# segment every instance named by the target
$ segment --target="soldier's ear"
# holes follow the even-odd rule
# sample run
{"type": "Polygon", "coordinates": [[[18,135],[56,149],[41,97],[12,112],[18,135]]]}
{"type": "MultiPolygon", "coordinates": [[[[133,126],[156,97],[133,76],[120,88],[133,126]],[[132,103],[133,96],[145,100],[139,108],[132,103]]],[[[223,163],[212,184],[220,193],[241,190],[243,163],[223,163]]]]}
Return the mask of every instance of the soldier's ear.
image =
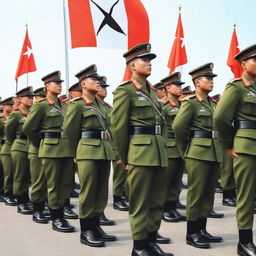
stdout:
{"type": "Polygon", "coordinates": [[[241,64],[243,70],[246,70],[246,61],[242,61],[241,64]]]}

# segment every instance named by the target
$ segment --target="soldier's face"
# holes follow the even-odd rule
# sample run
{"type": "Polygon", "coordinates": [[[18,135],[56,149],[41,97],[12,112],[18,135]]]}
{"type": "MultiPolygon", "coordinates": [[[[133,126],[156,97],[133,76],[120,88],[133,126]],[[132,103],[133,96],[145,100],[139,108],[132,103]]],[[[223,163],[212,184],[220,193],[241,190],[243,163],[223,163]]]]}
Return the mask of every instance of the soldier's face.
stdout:
{"type": "Polygon", "coordinates": [[[149,76],[151,73],[152,68],[151,61],[150,59],[146,58],[138,58],[131,62],[131,67],[132,71],[136,72],[137,73],[142,75],[149,76]]]}
{"type": "Polygon", "coordinates": [[[166,96],[165,91],[165,89],[163,88],[161,89],[157,89],[157,97],[160,99],[164,98],[166,96]]]}
{"type": "Polygon", "coordinates": [[[3,111],[9,113],[11,113],[13,109],[13,105],[3,105],[3,111]]]}
{"type": "Polygon", "coordinates": [[[82,92],[78,91],[70,91],[69,95],[71,99],[75,98],[80,97],[82,96],[82,92]]]}
{"type": "Polygon", "coordinates": [[[82,82],[82,89],[84,89],[94,92],[98,93],[96,92],[98,92],[100,87],[99,84],[100,84],[98,80],[95,78],[89,78],[91,77],[84,79],[82,82]]]}
{"type": "Polygon", "coordinates": [[[47,91],[48,91],[52,93],[57,95],[61,93],[62,89],[62,84],[58,82],[49,82],[46,86],[47,91]]]}
{"type": "Polygon", "coordinates": [[[168,92],[173,95],[178,97],[182,95],[182,90],[181,86],[182,85],[173,84],[166,86],[167,93],[168,92]]]}
{"type": "Polygon", "coordinates": [[[245,72],[246,72],[251,75],[256,76],[256,58],[253,58],[249,59],[245,61],[242,62],[242,66],[245,72]]]}
{"type": "Polygon", "coordinates": [[[33,103],[33,97],[29,97],[25,96],[26,97],[19,97],[20,101],[21,104],[27,107],[31,107],[33,103]]]}
{"type": "Polygon", "coordinates": [[[211,92],[213,89],[214,84],[213,79],[213,77],[207,77],[204,76],[197,78],[195,82],[196,82],[196,86],[198,89],[198,87],[207,92],[211,92]]]}
{"type": "Polygon", "coordinates": [[[99,96],[103,98],[107,97],[107,88],[105,87],[101,87],[101,85],[97,94],[99,96]]]}

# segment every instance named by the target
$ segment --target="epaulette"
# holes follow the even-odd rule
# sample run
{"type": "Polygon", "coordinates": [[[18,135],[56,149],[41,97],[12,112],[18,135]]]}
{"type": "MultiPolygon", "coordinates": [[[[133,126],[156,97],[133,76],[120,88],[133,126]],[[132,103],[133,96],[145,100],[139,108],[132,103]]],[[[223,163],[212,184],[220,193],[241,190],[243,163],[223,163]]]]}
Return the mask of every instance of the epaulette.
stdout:
{"type": "Polygon", "coordinates": [[[132,81],[128,80],[123,82],[118,86],[123,86],[129,83],[132,83],[130,82],[132,81]]]}
{"type": "Polygon", "coordinates": [[[242,78],[235,78],[231,79],[228,83],[234,83],[232,82],[242,81],[242,78]]]}
{"type": "Polygon", "coordinates": [[[133,80],[131,81],[136,90],[141,90],[143,87],[142,83],[141,85],[137,80],[133,80]]]}
{"type": "Polygon", "coordinates": [[[181,101],[190,100],[191,98],[195,98],[197,96],[194,94],[192,95],[188,95],[185,97],[179,100],[181,101]]]}
{"type": "Polygon", "coordinates": [[[72,99],[69,101],[71,102],[78,100],[83,98],[81,97],[77,97],[72,99]]]}
{"type": "Polygon", "coordinates": [[[87,105],[89,105],[93,103],[93,100],[88,96],[86,95],[82,97],[82,98],[87,105]]]}

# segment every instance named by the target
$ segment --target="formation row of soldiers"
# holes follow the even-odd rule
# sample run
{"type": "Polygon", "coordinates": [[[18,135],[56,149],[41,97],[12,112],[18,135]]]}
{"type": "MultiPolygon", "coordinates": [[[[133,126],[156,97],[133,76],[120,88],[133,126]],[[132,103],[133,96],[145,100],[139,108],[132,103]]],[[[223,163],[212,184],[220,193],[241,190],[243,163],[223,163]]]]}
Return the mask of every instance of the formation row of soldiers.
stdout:
{"type": "MultiPolygon", "coordinates": [[[[80,242],[90,246],[97,247],[104,246],[106,241],[115,241],[116,237],[105,233],[99,224],[108,222],[103,213],[107,204],[110,163],[114,160],[114,179],[118,185],[114,192],[114,208],[127,211],[129,202],[129,215],[133,240],[132,256],[174,255],[163,251],[157,243],[169,243],[168,238],[161,237],[158,232],[162,218],[167,221],[178,221],[186,219],[177,210],[177,205],[183,171],[187,169],[188,179],[188,187],[186,211],[187,228],[186,243],[198,248],[210,248],[210,243],[222,243],[222,237],[211,235],[207,230],[207,218],[213,210],[214,192],[219,175],[220,162],[223,170],[228,170],[221,181],[226,182],[223,203],[230,206],[237,206],[237,220],[239,232],[238,255],[256,255],[256,250],[252,238],[253,213],[256,184],[254,143],[256,136],[256,46],[254,45],[240,52],[235,58],[239,60],[244,70],[242,78],[230,81],[219,103],[207,95],[213,90],[213,80],[217,75],[213,73],[213,63],[208,63],[193,70],[189,73],[195,86],[195,93],[186,97],[182,96],[182,83],[180,73],[176,72],[163,79],[154,88],[146,79],[151,73],[151,60],[157,56],[150,51],[150,44],[139,44],[124,54],[128,68],[132,74],[132,79],[118,86],[114,93],[113,109],[103,100],[106,95],[106,80],[97,73],[96,65],[92,65],[76,74],[78,82],[73,88],[73,98],[68,105],[59,100],[62,80],[59,72],[54,72],[42,78],[46,93],[32,105],[31,87],[24,89],[17,93],[20,104],[11,114],[10,99],[3,101],[3,118],[7,121],[5,125],[3,143],[9,147],[8,160],[13,166],[13,185],[8,192],[5,184],[5,196],[12,201],[14,195],[18,204],[18,213],[33,213],[33,221],[46,223],[45,202],[48,202],[49,216],[52,220],[52,229],[62,232],[73,232],[74,228],[66,221],[64,211],[74,180],[74,169],[77,168],[81,188],[79,198],[79,215],[81,231],[80,242]],[[28,163],[30,163],[31,189],[30,197],[33,204],[33,211],[29,201],[28,193],[29,183],[28,163]],[[157,97],[157,90],[162,88],[165,92],[165,98],[160,101],[157,97]]],[[[4,166],[3,153],[1,157],[6,174],[9,169],[4,166]]]]}

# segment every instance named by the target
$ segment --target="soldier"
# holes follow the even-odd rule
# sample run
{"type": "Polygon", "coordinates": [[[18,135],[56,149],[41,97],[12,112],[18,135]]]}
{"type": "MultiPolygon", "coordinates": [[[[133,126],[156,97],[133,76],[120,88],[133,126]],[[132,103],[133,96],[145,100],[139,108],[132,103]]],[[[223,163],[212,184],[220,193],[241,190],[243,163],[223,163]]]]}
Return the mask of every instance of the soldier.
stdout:
{"type": "MultiPolygon", "coordinates": [[[[13,166],[11,156],[11,145],[9,141],[7,140],[5,136],[4,135],[3,141],[2,139],[3,144],[1,148],[1,153],[0,151],[2,166],[3,164],[4,178],[4,200],[6,205],[12,206],[16,206],[18,204],[17,203],[14,198],[13,193],[13,166]]],[[[9,118],[10,114],[13,110],[13,104],[14,106],[13,97],[9,97],[1,101],[1,103],[0,103],[3,108],[3,114],[1,118],[1,119],[5,127],[5,125],[9,118]]]]}
{"type": "Polygon", "coordinates": [[[180,80],[181,75],[180,72],[175,72],[161,80],[165,89],[166,93],[166,97],[163,101],[165,107],[167,123],[167,135],[168,139],[166,143],[167,147],[168,161],[168,165],[166,182],[166,186],[167,190],[166,199],[164,207],[163,220],[169,222],[173,222],[184,221],[187,219],[183,216],[177,211],[177,201],[179,201],[180,188],[184,167],[184,161],[181,156],[178,150],[172,128],[172,124],[179,110],[180,104],[178,99],[182,94],[182,90],[181,86],[185,83],[180,80]]]}
{"type": "Polygon", "coordinates": [[[69,98],[72,99],[77,98],[82,96],[82,90],[78,82],[74,84],[68,89],[69,93],[69,98]]]}
{"type": "Polygon", "coordinates": [[[110,161],[114,159],[114,155],[111,148],[109,131],[108,130],[108,116],[100,104],[99,100],[95,97],[99,89],[99,79],[101,78],[97,73],[96,65],[91,65],[75,75],[77,77],[82,88],[82,97],[73,99],[69,105],[66,118],[64,124],[64,132],[70,140],[72,151],[77,163],[78,168],[78,172],[81,188],[79,199],[79,212],[81,231],[80,242],[93,247],[101,247],[105,245],[105,241],[115,241],[116,237],[105,233],[99,225],[99,216],[104,210],[107,204],[108,194],[108,182],[110,171],[110,161]]]}
{"type": "Polygon", "coordinates": [[[220,131],[224,146],[233,158],[234,175],[237,189],[237,205],[236,216],[239,233],[239,241],[237,249],[238,255],[245,255],[256,256],[256,248],[253,242],[253,236],[252,232],[253,224],[253,215],[254,201],[256,186],[256,174],[255,170],[256,162],[255,142],[256,134],[256,51],[256,45],[253,45],[239,52],[234,58],[240,62],[243,69],[242,77],[231,80],[227,85],[218,105],[215,114],[215,118],[216,124],[220,131]]]}
{"type": "Polygon", "coordinates": [[[63,209],[65,202],[69,196],[72,187],[73,177],[73,163],[72,154],[69,146],[69,142],[62,132],[62,127],[66,111],[66,104],[61,102],[58,98],[62,88],[61,84],[63,81],[60,76],[60,71],[55,71],[43,77],[42,80],[44,82],[46,90],[46,98],[34,104],[32,111],[31,111],[24,127],[24,132],[29,138],[31,142],[35,147],[39,147],[39,152],[38,156],[41,160],[43,170],[47,183],[48,197],[48,203],[52,218],[52,229],[61,232],[73,232],[75,229],[64,218],[64,209],[63,209]]]}
{"type": "Polygon", "coordinates": [[[68,96],[64,94],[65,95],[60,95],[59,98],[62,103],[68,104],[69,100],[68,96]]]}
{"type": "Polygon", "coordinates": [[[132,80],[124,83],[119,86],[114,93],[114,104],[111,116],[111,125],[114,142],[122,163],[128,171],[127,182],[126,181],[129,204],[129,215],[133,240],[134,244],[132,255],[173,255],[169,253],[164,253],[156,243],[156,238],[157,232],[160,226],[163,207],[165,199],[165,192],[166,170],[168,162],[165,144],[166,126],[165,118],[162,109],[162,104],[157,100],[155,90],[146,79],[151,73],[151,60],[157,56],[150,52],[151,44],[145,43],[134,47],[124,54],[129,71],[132,73],[132,80]]]}
{"type": "Polygon", "coordinates": [[[164,98],[165,98],[166,94],[163,84],[160,82],[158,83],[153,86],[156,90],[157,94],[157,98],[161,103],[164,98]]]}
{"type": "Polygon", "coordinates": [[[29,197],[28,192],[30,181],[29,165],[28,154],[28,140],[23,130],[23,125],[26,120],[29,110],[33,103],[33,91],[32,87],[28,87],[23,89],[16,93],[20,103],[18,108],[11,113],[5,127],[5,134],[7,139],[11,144],[11,155],[13,166],[13,193],[17,200],[18,207],[17,212],[23,214],[32,214],[33,212],[31,205],[29,203],[29,197]]]}
{"type": "Polygon", "coordinates": [[[184,99],[180,109],[173,123],[173,128],[177,144],[181,154],[185,160],[185,164],[188,175],[188,185],[186,213],[187,217],[187,231],[186,240],[187,244],[191,245],[198,248],[209,248],[211,242],[222,242],[222,237],[214,236],[207,232],[206,228],[207,222],[207,217],[213,208],[214,196],[214,191],[218,177],[219,163],[223,160],[222,147],[218,139],[218,135],[213,120],[213,115],[216,105],[208,95],[213,89],[213,78],[218,76],[212,72],[213,66],[211,62],[195,69],[190,72],[196,91],[196,95],[191,95],[184,99]]]}
{"type": "MultiPolygon", "coordinates": [[[[0,160],[0,202],[4,202],[4,172],[2,163],[1,161],[1,157],[0,160]]],[[[2,117],[2,112],[3,110],[1,105],[0,108],[0,150],[2,146],[4,142],[3,143],[4,133],[4,123],[2,117]]],[[[1,101],[1,97],[0,99],[1,101]]]]}

